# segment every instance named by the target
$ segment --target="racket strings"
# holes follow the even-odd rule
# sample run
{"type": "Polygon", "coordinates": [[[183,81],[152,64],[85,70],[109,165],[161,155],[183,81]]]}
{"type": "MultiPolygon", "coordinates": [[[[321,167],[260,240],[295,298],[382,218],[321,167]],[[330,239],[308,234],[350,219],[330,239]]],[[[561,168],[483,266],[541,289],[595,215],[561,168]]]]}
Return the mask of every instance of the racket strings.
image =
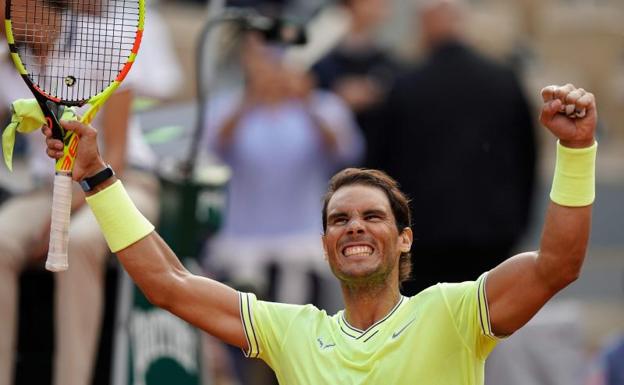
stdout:
{"type": "Polygon", "coordinates": [[[11,3],[12,28],[19,55],[33,82],[47,94],[69,102],[85,101],[104,90],[116,78],[127,62],[135,43],[139,22],[139,0],[66,0],[62,2],[52,2],[44,0],[23,0],[16,5],[11,3]]]}

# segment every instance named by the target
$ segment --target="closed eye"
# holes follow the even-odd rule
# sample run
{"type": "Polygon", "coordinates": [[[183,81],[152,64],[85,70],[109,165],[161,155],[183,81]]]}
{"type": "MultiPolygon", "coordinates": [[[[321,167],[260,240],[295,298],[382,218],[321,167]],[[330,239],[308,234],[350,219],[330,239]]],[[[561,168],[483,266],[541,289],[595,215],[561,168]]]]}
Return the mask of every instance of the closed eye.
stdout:
{"type": "Polygon", "coordinates": [[[382,220],[386,218],[386,214],[382,211],[378,210],[369,210],[365,212],[363,216],[366,221],[378,221],[382,220]]]}
{"type": "Polygon", "coordinates": [[[330,217],[330,221],[329,219],[330,224],[335,225],[343,225],[347,223],[347,217],[343,216],[333,216],[335,217],[330,217]]]}

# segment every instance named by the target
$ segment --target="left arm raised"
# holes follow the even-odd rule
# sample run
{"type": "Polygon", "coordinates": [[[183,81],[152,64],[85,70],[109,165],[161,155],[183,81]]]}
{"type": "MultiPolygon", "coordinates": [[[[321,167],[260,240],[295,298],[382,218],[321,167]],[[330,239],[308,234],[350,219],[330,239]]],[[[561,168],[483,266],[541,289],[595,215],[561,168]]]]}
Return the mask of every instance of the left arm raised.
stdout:
{"type": "MultiPolygon", "coordinates": [[[[572,208],[564,202],[555,203],[551,201],[548,206],[539,251],[521,253],[500,264],[489,273],[486,284],[486,294],[488,299],[490,319],[493,332],[498,335],[510,335],[529,321],[548,300],[578,278],[586,253],[590,233],[592,204],[572,208]]],[[[562,146],[570,148],[585,148],[593,145],[597,115],[594,98],[592,94],[568,84],[562,87],[550,86],[541,91],[544,101],[540,120],[559,140],[562,146]],[[574,119],[560,113],[565,105],[575,105],[577,111],[586,110],[585,117],[574,119]]]]}

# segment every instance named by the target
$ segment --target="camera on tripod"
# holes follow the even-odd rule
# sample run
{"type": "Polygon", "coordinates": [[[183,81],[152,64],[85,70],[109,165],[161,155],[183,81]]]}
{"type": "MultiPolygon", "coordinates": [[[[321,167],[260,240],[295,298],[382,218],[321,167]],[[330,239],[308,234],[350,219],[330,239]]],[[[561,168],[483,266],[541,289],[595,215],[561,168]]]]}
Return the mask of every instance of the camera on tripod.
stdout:
{"type": "Polygon", "coordinates": [[[225,12],[231,16],[227,19],[237,24],[245,31],[256,32],[262,35],[267,42],[286,45],[303,45],[307,43],[307,37],[304,25],[293,20],[282,17],[267,16],[262,14],[253,8],[230,8],[225,12]]]}

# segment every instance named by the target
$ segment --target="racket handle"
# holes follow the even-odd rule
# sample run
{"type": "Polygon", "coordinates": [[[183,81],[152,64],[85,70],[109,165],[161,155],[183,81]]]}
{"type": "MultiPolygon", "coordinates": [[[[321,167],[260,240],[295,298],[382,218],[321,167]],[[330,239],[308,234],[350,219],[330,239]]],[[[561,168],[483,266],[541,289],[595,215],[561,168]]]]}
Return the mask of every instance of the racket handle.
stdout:
{"type": "Polygon", "coordinates": [[[71,209],[72,193],[72,181],[71,174],[56,173],[54,180],[50,235],[48,254],[45,266],[47,270],[55,272],[68,270],[68,254],[69,226],[71,209]]]}

